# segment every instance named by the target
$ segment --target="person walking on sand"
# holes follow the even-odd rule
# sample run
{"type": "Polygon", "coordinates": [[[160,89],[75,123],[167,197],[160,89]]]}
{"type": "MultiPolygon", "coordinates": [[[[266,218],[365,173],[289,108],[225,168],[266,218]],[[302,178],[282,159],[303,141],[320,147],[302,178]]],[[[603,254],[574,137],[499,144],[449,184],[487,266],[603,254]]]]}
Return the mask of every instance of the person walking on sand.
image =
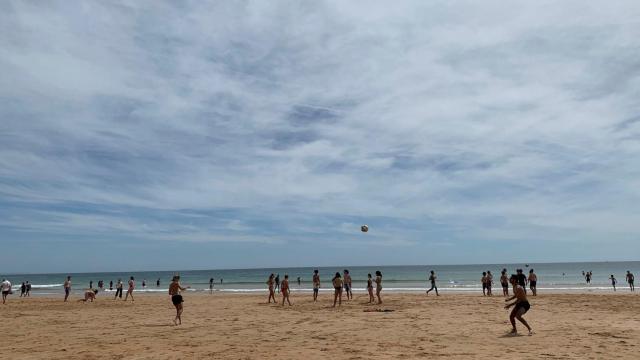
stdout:
{"type": "Polygon", "coordinates": [[[370,273],[366,276],[368,276],[367,283],[367,289],[369,296],[369,303],[374,303],[375,301],[373,290],[373,283],[372,276],[370,273]]]}
{"type": "Polygon", "coordinates": [[[313,285],[313,299],[315,303],[317,300],[319,290],[320,286],[320,280],[319,271],[316,269],[314,272],[312,279],[313,285]]]}
{"type": "Polygon", "coordinates": [[[493,276],[490,271],[487,271],[487,277],[486,275],[487,283],[487,296],[492,296],[492,292],[493,276]]]}
{"type": "Polygon", "coordinates": [[[487,294],[487,279],[486,272],[484,272],[483,271],[481,280],[482,286],[483,296],[486,296],[487,294]]]}
{"type": "Polygon", "coordinates": [[[278,273],[275,278],[275,289],[279,294],[280,290],[280,282],[279,273],[278,273]]]}
{"type": "Polygon", "coordinates": [[[180,284],[180,276],[175,275],[173,278],[171,283],[169,287],[169,295],[171,296],[171,300],[176,309],[176,316],[174,320],[174,326],[181,325],[181,317],[183,310],[183,298],[181,292],[191,287],[189,286],[183,288],[180,284]]]}
{"type": "Polygon", "coordinates": [[[335,307],[337,302],[339,306],[341,305],[342,295],[343,282],[341,278],[340,272],[336,272],[336,273],[333,279],[332,278],[332,282],[334,289],[334,300],[333,307],[335,307]]]}
{"type": "Polygon", "coordinates": [[[26,296],[29,297],[30,297],[31,289],[32,286],[30,282],[28,280],[26,283],[26,296]]]}
{"type": "Polygon", "coordinates": [[[512,326],[511,335],[517,335],[517,330],[515,321],[516,319],[522,323],[528,330],[530,335],[534,334],[533,333],[532,329],[527,322],[522,316],[530,309],[530,305],[527,299],[526,294],[523,287],[518,284],[518,278],[515,274],[510,277],[510,282],[513,287],[514,296],[504,300],[507,302],[515,299],[514,303],[506,304],[505,309],[509,309],[510,307],[514,306],[509,318],[512,326]]]}
{"type": "Polygon", "coordinates": [[[506,271],[507,273],[506,269],[503,269],[501,273],[500,281],[503,291],[503,295],[505,296],[509,296],[509,290],[508,292],[509,283],[508,276],[507,278],[506,271]]]}
{"type": "Polygon", "coordinates": [[[281,284],[281,292],[283,297],[282,300],[282,306],[284,306],[285,300],[286,300],[290,307],[292,305],[289,299],[290,292],[289,285],[288,274],[285,274],[284,279],[281,284]]]}
{"type": "Polygon", "coordinates": [[[266,283],[268,286],[269,294],[268,303],[270,304],[272,298],[274,303],[278,303],[277,302],[275,298],[274,283],[275,285],[274,275],[275,274],[271,273],[266,283]]]}
{"type": "Polygon", "coordinates": [[[118,298],[122,299],[123,291],[123,283],[121,279],[118,279],[116,286],[116,291],[115,295],[114,300],[118,298]]]}
{"type": "Polygon", "coordinates": [[[133,276],[131,276],[129,281],[128,282],[128,290],[126,294],[124,302],[125,301],[127,301],[128,297],[131,296],[132,302],[134,301],[133,292],[135,288],[135,281],[133,276]]]}
{"type": "Polygon", "coordinates": [[[353,299],[352,288],[352,279],[350,275],[349,270],[346,269],[343,271],[344,275],[344,287],[347,298],[348,299],[346,300],[353,299]]]}
{"type": "Polygon", "coordinates": [[[610,280],[613,288],[615,293],[616,290],[616,288],[617,280],[615,278],[613,274],[610,275],[610,280]]]}
{"type": "Polygon", "coordinates": [[[530,269],[528,279],[529,285],[532,292],[532,296],[537,296],[537,276],[534,272],[534,269],[530,269]]]}
{"type": "Polygon", "coordinates": [[[6,300],[8,295],[11,294],[12,290],[12,285],[10,281],[6,279],[3,279],[1,285],[0,283],[0,287],[2,294],[2,303],[6,305],[6,300]]]}
{"type": "Polygon", "coordinates": [[[214,278],[210,278],[209,282],[209,286],[210,294],[212,294],[214,286],[214,278]]]}
{"type": "Polygon", "coordinates": [[[634,276],[628,269],[626,276],[626,280],[629,285],[631,291],[633,292],[634,290],[634,276]]]}
{"type": "Polygon", "coordinates": [[[67,278],[64,283],[63,285],[65,293],[64,302],[66,302],[67,301],[71,291],[71,276],[67,276],[67,278]]]}
{"type": "Polygon", "coordinates": [[[382,274],[379,270],[375,272],[376,276],[375,280],[376,284],[376,295],[378,299],[378,304],[382,304],[381,296],[382,286],[382,274]]]}
{"type": "Polygon", "coordinates": [[[437,278],[434,271],[432,269],[430,272],[429,280],[431,284],[431,288],[428,290],[426,292],[427,296],[430,291],[435,290],[437,296],[439,296],[438,291],[436,284],[436,278],[437,278]]]}

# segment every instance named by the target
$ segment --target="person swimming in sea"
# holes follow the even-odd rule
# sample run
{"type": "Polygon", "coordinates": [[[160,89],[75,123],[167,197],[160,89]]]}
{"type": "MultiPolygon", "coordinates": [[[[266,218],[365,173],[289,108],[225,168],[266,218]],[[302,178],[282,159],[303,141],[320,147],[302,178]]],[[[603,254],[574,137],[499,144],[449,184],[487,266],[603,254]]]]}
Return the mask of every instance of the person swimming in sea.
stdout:
{"type": "Polygon", "coordinates": [[[171,300],[173,304],[176,309],[176,316],[174,320],[174,325],[181,325],[181,316],[183,312],[183,298],[180,292],[186,290],[191,286],[183,287],[180,284],[180,276],[175,275],[173,278],[171,283],[169,287],[169,295],[171,296],[171,300]]]}
{"type": "Polygon", "coordinates": [[[288,277],[289,279],[288,274],[285,274],[284,279],[281,284],[281,290],[280,288],[283,297],[282,300],[282,306],[284,306],[285,300],[286,300],[290,307],[292,305],[289,298],[290,294],[289,282],[288,277]]]}
{"type": "Polygon", "coordinates": [[[530,288],[532,292],[532,296],[537,296],[537,276],[534,272],[534,269],[530,269],[528,279],[530,288]]]}
{"type": "Polygon", "coordinates": [[[274,275],[275,274],[271,273],[266,283],[268,286],[269,294],[268,303],[270,304],[272,298],[274,303],[278,303],[277,302],[275,298],[274,283],[275,285],[274,275]]]}
{"type": "Polygon", "coordinates": [[[382,286],[382,274],[379,270],[375,272],[376,276],[375,280],[376,286],[376,295],[378,299],[378,304],[382,304],[381,296],[382,286]]]}
{"type": "Polygon", "coordinates": [[[337,302],[340,307],[341,303],[342,297],[343,282],[341,278],[340,272],[336,272],[336,273],[333,279],[332,278],[332,282],[334,289],[334,300],[333,307],[335,307],[337,302]]]}
{"type": "Polygon", "coordinates": [[[318,295],[320,286],[320,280],[319,271],[316,269],[314,272],[312,279],[313,285],[313,299],[315,303],[317,300],[318,295]]]}
{"type": "Polygon", "coordinates": [[[436,280],[437,278],[434,271],[432,269],[430,272],[429,280],[431,284],[431,288],[428,290],[426,292],[427,296],[430,291],[435,290],[437,296],[439,296],[438,291],[436,284],[436,280]]]}
{"type": "Polygon", "coordinates": [[[504,300],[507,302],[515,299],[515,302],[505,305],[505,309],[508,309],[513,306],[512,310],[509,317],[512,327],[511,334],[517,334],[516,319],[522,323],[529,331],[529,335],[533,334],[532,329],[528,323],[522,316],[530,310],[530,304],[527,299],[525,290],[523,286],[519,285],[517,275],[513,274],[510,278],[510,282],[513,287],[514,296],[504,300]]]}

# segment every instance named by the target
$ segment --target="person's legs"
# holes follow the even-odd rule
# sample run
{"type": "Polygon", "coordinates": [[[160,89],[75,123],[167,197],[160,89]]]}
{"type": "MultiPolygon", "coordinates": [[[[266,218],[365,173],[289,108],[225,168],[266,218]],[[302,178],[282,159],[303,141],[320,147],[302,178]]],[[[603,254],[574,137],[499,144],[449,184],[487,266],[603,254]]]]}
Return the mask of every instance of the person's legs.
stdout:
{"type": "Polygon", "coordinates": [[[334,291],[334,302],[333,307],[335,307],[337,302],[338,296],[338,291],[336,288],[334,291]]]}
{"type": "Polygon", "coordinates": [[[378,299],[378,304],[381,304],[382,302],[381,297],[380,295],[381,291],[380,289],[376,289],[376,295],[378,299]]]}
{"type": "Polygon", "coordinates": [[[515,320],[516,314],[518,310],[518,307],[516,306],[515,305],[510,314],[509,319],[512,326],[512,333],[517,333],[516,325],[515,320]]]}
{"type": "MultiPolygon", "coordinates": [[[[527,322],[522,316],[526,311],[524,308],[520,308],[519,311],[516,312],[515,318],[519,321],[531,332],[532,330],[528,323],[527,322]]],[[[513,322],[514,324],[514,330],[515,328],[515,322],[513,322]]]]}
{"type": "Polygon", "coordinates": [[[437,296],[439,296],[439,295],[438,291],[437,286],[434,285],[434,288],[437,296]]]}

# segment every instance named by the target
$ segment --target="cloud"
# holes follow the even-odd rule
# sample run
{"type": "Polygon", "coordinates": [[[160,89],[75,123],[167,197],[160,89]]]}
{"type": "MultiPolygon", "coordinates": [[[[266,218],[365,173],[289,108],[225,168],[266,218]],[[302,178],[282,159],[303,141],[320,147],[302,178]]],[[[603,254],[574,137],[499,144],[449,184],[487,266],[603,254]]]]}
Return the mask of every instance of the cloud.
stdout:
{"type": "Polygon", "coordinates": [[[404,2],[392,8],[381,2],[334,2],[296,3],[278,1],[233,3],[114,3],[88,2],[80,6],[59,2],[45,4],[17,2],[0,4],[0,203],[9,215],[0,225],[0,235],[26,229],[41,234],[126,236],[190,241],[267,242],[302,246],[313,238],[327,245],[320,255],[329,258],[336,244],[362,245],[345,232],[342,224],[371,223],[371,239],[413,252],[442,244],[471,262],[474,254],[459,254],[465,244],[494,239],[578,242],[586,238],[629,248],[637,232],[639,159],[638,90],[640,86],[637,39],[639,7],[632,1],[610,5],[539,2],[507,6],[498,2],[404,2]],[[214,225],[191,221],[175,214],[202,213],[209,219],[224,214],[214,225]],[[157,230],[149,232],[145,226],[151,222],[157,230]]]}

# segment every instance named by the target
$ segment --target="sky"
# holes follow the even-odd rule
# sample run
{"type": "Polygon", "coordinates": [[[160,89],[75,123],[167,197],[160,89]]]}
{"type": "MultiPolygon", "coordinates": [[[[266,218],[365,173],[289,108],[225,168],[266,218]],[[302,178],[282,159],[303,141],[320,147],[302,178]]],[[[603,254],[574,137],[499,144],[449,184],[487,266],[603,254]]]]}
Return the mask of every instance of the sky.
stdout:
{"type": "Polygon", "coordinates": [[[639,260],[640,238],[640,4],[636,1],[599,2],[595,1],[399,1],[390,6],[386,1],[0,1],[0,273],[244,268],[249,267],[484,263],[639,260]],[[359,232],[362,224],[369,224],[369,233],[359,232]]]}

